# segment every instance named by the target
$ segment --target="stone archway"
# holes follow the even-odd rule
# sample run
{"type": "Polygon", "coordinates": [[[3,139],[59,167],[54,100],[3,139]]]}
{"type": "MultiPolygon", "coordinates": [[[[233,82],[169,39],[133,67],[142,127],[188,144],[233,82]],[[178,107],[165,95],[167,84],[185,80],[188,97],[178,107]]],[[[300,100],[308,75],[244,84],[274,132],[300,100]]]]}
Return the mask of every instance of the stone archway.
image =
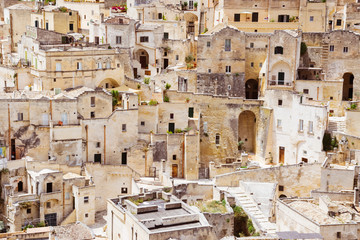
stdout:
{"type": "Polygon", "coordinates": [[[138,49],[135,53],[135,58],[140,64],[142,69],[148,69],[149,61],[149,55],[147,51],[143,49],[138,49]]]}
{"type": "Polygon", "coordinates": [[[258,81],[254,79],[250,79],[246,81],[245,85],[246,99],[258,99],[258,81]]]}
{"type": "Polygon", "coordinates": [[[342,100],[344,101],[348,101],[353,99],[353,84],[354,76],[353,74],[348,72],[343,75],[343,93],[342,100]]]}
{"type": "Polygon", "coordinates": [[[238,123],[238,142],[242,141],[243,150],[254,153],[255,152],[256,136],[256,117],[254,113],[251,111],[247,110],[240,113],[238,123]]]}
{"type": "Polygon", "coordinates": [[[98,85],[97,83],[97,87],[104,88],[106,89],[119,87],[120,85],[117,81],[111,78],[105,78],[107,79],[103,79],[98,85]]]}
{"type": "Polygon", "coordinates": [[[197,30],[198,18],[195,14],[191,13],[185,13],[184,18],[186,22],[186,33],[189,34],[195,34],[197,30]]]}

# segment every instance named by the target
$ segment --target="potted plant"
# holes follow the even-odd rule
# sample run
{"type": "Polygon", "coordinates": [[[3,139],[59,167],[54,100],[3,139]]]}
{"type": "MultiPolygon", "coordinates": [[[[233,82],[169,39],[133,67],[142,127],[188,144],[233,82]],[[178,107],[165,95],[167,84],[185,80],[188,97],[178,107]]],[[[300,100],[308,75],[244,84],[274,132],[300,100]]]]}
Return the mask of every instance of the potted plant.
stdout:
{"type": "Polygon", "coordinates": [[[194,5],[195,10],[197,10],[198,4],[198,2],[195,2],[194,5]]]}
{"type": "Polygon", "coordinates": [[[185,1],[183,4],[183,10],[186,10],[188,5],[188,2],[185,1]]]}

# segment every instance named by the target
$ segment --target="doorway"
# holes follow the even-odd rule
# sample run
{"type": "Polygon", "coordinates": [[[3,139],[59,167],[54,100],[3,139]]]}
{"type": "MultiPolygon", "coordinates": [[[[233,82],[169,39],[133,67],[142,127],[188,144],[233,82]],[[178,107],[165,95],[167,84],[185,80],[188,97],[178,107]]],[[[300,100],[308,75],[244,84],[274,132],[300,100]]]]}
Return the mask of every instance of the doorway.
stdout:
{"type": "Polygon", "coordinates": [[[56,226],[57,224],[57,215],[56,213],[52,213],[50,214],[45,214],[45,221],[48,227],[49,226],[56,226]]]}
{"type": "Polygon", "coordinates": [[[284,164],[284,159],[285,151],[285,147],[279,147],[279,164],[284,164]]]}
{"type": "Polygon", "coordinates": [[[122,165],[126,165],[127,163],[127,152],[122,152],[122,156],[121,163],[122,165]]]}
{"type": "Polygon", "coordinates": [[[23,183],[24,182],[20,181],[18,183],[18,192],[22,192],[23,190],[23,183]]]}
{"type": "Polygon", "coordinates": [[[169,123],[168,127],[168,131],[174,133],[175,131],[175,123],[169,123]]]}
{"type": "Polygon", "coordinates": [[[53,192],[53,186],[51,182],[49,183],[47,183],[46,187],[47,191],[45,192],[49,193],[53,192]]]}
{"type": "Polygon", "coordinates": [[[168,67],[169,63],[169,59],[165,58],[164,59],[164,69],[166,69],[168,67]]]}
{"type": "Polygon", "coordinates": [[[101,154],[94,154],[94,162],[97,163],[101,163],[101,154]]]}
{"type": "Polygon", "coordinates": [[[172,176],[173,178],[177,178],[178,176],[178,165],[177,164],[173,164],[172,167],[172,176]]]}
{"type": "Polygon", "coordinates": [[[15,139],[11,139],[11,160],[16,160],[16,148],[15,139]]]}
{"type": "Polygon", "coordinates": [[[345,73],[343,76],[343,96],[342,100],[347,101],[351,101],[353,97],[353,85],[354,75],[351,73],[345,73]]]}
{"type": "Polygon", "coordinates": [[[147,69],[147,57],[145,56],[140,56],[140,60],[141,68],[143,69],[147,69]]]}

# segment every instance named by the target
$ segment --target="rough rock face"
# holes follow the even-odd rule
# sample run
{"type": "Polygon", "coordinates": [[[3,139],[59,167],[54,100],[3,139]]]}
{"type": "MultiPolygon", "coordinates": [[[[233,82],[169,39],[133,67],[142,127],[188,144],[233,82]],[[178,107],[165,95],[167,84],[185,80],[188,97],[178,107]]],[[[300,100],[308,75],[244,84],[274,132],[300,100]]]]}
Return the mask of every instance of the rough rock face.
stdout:
{"type": "Polygon", "coordinates": [[[94,239],[95,237],[93,233],[90,228],[89,228],[84,224],[80,222],[77,222],[77,223],[65,226],[60,226],[54,227],[53,233],[52,234],[59,240],[66,240],[70,239],[75,240],[90,239],[94,239]]]}

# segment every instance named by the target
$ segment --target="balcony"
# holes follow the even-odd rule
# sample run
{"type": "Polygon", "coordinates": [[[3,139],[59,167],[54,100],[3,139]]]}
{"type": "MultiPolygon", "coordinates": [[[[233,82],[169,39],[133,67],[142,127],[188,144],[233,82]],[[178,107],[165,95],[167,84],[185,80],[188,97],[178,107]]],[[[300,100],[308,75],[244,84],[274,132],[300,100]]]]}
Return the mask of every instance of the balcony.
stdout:
{"type": "Polygon", "coordinates": [[[268,87],[273,87],[288,88],[293,86],[293,83],[291,81],[279,80],[271,80],[269,81],[268,82],[268,87]]]}

